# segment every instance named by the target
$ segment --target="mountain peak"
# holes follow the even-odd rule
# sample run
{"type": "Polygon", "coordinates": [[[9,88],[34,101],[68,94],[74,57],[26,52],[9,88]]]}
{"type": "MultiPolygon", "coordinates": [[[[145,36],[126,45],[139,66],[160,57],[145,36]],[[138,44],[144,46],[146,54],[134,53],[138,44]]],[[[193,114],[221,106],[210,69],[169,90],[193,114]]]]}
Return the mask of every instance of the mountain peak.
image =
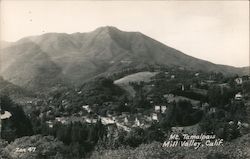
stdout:
{"type": "Polygon", "coordinates": [[[95,30],[106,31],[113,31],[111,30],[122,31],[117,28],[113,26],[101,26],[103,27],[99,27],[95,30]]]}
{"type": "Polygon", "coordinates": [[[103,26],[101,27],[100,27],[94,30],[93,32],[102,33],[108,33],[106,34],[115,33],[120,33],[124,32],[122,31],[117,28],[113,26],[103,26]]]}

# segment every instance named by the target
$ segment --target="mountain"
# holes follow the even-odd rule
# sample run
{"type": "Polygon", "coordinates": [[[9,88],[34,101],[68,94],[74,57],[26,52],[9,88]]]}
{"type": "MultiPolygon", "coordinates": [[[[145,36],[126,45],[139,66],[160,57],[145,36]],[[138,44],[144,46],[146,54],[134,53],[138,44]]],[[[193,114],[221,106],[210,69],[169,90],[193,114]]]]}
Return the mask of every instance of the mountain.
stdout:
{"type": "Polygon", "coordinates": [[[1,54],[2,58],[1,63],[1,75],[7,80],[17,85],[33,89],[45,87],[50,87],[62,84],[80,84],[89,79],[101,74],[103,75],[120,71],[125,68],[142,68],[151,65],[159,65],[183,67],[183,68],[191,70],[197,70],[221,72],[225,74],[242,74],[241,69],[229,66],[221,65],[217,65],[210,62],[195,58],[185,54],[175,49],[165,45],[139,32],[128,32],[122,31],[114,27],[107,26],[98,28],[92,32],[67,34],[63,33],[49,33],[37,36],[26,37],[2,49],[1,54]]]}
{"type": "Polygon", "coordinates": [[[241,69],[244,75],[250,75],[250,66],[246,67],[242,67],[241,69]]]}

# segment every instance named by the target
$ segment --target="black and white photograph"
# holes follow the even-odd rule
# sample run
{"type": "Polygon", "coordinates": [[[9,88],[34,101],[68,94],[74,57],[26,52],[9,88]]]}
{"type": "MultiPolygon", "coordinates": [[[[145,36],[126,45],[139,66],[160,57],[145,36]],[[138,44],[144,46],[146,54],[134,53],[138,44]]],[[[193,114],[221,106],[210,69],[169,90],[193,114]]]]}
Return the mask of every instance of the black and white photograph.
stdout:
{"type": "Polygon", "coordinates": [[[35,0],[0,0],[0,159],[250,159],[250,89],[249,0],[214,0],[208,1],[189,0],[185,1],[177,0],[126,0],[88,0],[35,0]]]}

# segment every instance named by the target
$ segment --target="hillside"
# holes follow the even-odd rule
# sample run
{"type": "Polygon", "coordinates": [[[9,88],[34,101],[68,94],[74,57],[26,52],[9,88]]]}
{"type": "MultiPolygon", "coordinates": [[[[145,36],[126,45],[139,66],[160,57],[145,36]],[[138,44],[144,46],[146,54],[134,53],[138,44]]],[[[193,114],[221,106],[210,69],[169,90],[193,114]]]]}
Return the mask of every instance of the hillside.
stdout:
{"type": "Polygon", "coordinates": [[[165,45],[139,32],[125,32],[113,27],[101,27],[91,32],[85,33],[75,33],[71,34],[59,33],[49,33],[38,36],[26,37],[2,49],[1,54],[2,58],[1,63],[1,75],[7,80],[17,85],[33,89],[45,88],[49,88],[53,86],[62,84],[77,85],[81,84],[86,80],[101,74],[104,75],[116,72],[128,68],[143,68],[149,65],[159,65],[181,67],[185,69],[221,72],[227,74],[241,74],[241,69],[233,67],[215,64],[189,56],[175,49],[165,45]]]}
{"type": "Polygon", "coordinates": [[[149,82],[151,77],[155,76],[158,73],[156,72],[140,72],[136,73],[126,76],[115,81],[114,80],[114,84],[115,84],[119,86],[125,90],[130,94],[133,96],[134,96],[136,92],[135,91],[131,85],[128,84],[131,82],[138,82],[138,83],[142,81],[145,82],[149,82]]]}
{"type": "Polygon", "coordinates": [[[116,150],[111,150],[95,151],[90,158],[93,159],[118,159],[129,158],[140,159],[144,158],[151,159],[157,158],[172,159],[181,159],[179,158],[188,159],[247,159],[250,157],[249,144],[249,133],[231,142],[227,142],[222,146],[207,147],[205,146],[201,148],[197,149],[192,148],[188,147],[182,147],[166,148],[162,147],[162,144],[157,142],[154,143],[141,145],[135,149],[128,148],[124,148],[116,150]]]}
{"type": "Polygon", "coordinates": [[[242,67],[241,69],[244,75],[250,75],[250,66],[246,67],[242,67]]]}
{"type": "Polygon", "coordinates": [[[24,89],[19,86],[17,86],[5,80],[0,76],[0,95],[7,95],[14,99],[18,99],[28,97],[35,97],[33,96],[35,95],[30,92],[24,89]]]}

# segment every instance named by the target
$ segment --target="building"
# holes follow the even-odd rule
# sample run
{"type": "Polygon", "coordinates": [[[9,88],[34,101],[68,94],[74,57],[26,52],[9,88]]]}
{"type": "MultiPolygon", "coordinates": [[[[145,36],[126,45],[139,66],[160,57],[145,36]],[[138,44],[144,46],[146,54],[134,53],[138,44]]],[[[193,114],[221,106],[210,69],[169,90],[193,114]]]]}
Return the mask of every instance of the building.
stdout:
{"type": "Polygon", "coordinates": [[[116,122],[111,118],[107,117],[101,117],[101,121],[104,125],[113,124],[116,122]]]}
{"type": "Polygon", "coordinates": [[[155,111],[156,112],[160,112],[161,110],[161,106],[156,106],[154,107],[155,111]]]}
{"type": "Polygon", "coordinates": [[[57,117],[54,119],[58,122],[63,123],[61,124],[66,124],[66,119],[63,117],[57,117]]]}
{"type": "Polygon", "coordinates": [[[141,125],[141,124],[137,117],[136,116],[134,126],[140,127],[141,125]]]}
{"type": "Polygon", "coordinates": [[[209,104],[206,102],[204,104],[203,102],[201,108],[204,112],[205,111],[209,108],[209,104]]]}
{"type": "Polygon", "coordinates": [[[81,107],[89,113],[92,111],[90,107],[88,106],[90,105],[84,105],[81,107]]]}
{"type": "Polygon", "coordinates": [[[211,107],[210,106],[209,111],[208,113],[211,114],[216,112],[216,107],[211,107]]]}
{"type": "Polygon", "coordinates": [[[53,128],[53,122],[51,121],[46,121],[46,124],[50,127],[48,128],[53,128]]]}
{"type": "Polygon", "coordinates": [[[165,113],[167,108],[167,106],[163,105],[156,105],[154,108],[156,113],[165,113]]]}
{"type": "Polygon", "coordinates": [[[1,116],[1,120],[10,118],[12,115],[10,112],[6,111],[3,112],[5,113],[0,115],[1,116]]]}
{"type": "Polygon", "coordinates": [[[161,106],[161,111],[162,113],[166,113],[167,107],[168,106],[161,106]]]}
{"type": "Polygon", "coordinates": [[[243,82],[242,78],[240,77],[239,77],[235,79],[235,81],[237,85],[241,85],[243,82]]]}
{"type": "Polygon", "coordinates": [[[155,121],[159,121],[157,113],[152,113],[152,120],[155,121]]]}
{"type": "Polygon", "coordinates": [[[235,100],[242,100],[242,96],[240,92],[235,95],[235,100]]]}

